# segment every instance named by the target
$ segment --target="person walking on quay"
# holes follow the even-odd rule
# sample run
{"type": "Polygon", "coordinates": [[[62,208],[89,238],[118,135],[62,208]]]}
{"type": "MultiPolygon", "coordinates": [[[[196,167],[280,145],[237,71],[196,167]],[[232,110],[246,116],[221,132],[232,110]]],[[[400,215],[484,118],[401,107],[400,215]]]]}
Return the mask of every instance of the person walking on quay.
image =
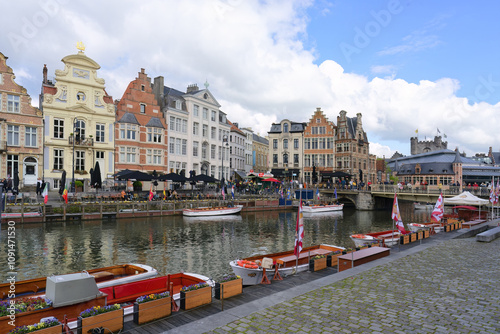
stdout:
{"type": "Polygon", "coordinates": [[[41,195],[42,191],[42,182],[41,178],[39,178],[37,179],[36,192],[36,196],[41,195]]]}

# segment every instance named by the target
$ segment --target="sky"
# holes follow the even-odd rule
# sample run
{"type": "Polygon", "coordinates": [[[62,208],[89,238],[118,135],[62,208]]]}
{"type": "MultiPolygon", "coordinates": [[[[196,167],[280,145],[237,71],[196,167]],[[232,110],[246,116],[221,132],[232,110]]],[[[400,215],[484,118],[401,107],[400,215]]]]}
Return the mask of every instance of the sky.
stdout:
{"type": "Polygon", "coordinates": [[[370,153],[389,158],[395,151],[410,155],[410,137],[418,136],[419,140],[431,140],[439,134],[452,150],[457,148],[468,155],[500,150],[500,136],[496,118],[500,111],[500,69],[498,65],[500,21],[500,2],[492,0],[467,1],[395,0],[317,0],[188,0],[184,1],[164,0],[133,1],[129,0],[87,1],[51,0],[8,1],[0,15],[0,51],[9,58],[6,63],[15,71],[17,83],[25,87],[37,106],[41,86],[43,65],[47,64],[49,78],[55,76],[55,70],[64,68],[61,58],[77,53],[76,42],[85,43],[85,54],[100,64],[99,77],[105,79],[107,92],[115,99],[120,99],[130,81],[134,80],[142,67],[150,77],[164,76],[165,85],[183,91],[192,83],[202,88],[205,83],[231,121],[253,129],[255,133],[265,137],[273,124],[285,119],[296,122],[308,122],[318,106],[334,124],[341,109],[346,111],[349,118],[361,112],[363,127],[370,143],[370,153]]]}

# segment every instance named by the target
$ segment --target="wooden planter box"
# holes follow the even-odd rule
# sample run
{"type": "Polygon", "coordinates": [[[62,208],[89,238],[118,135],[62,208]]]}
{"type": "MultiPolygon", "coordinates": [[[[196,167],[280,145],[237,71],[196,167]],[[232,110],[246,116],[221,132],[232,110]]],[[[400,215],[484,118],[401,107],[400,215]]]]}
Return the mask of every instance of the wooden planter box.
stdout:
{"type": "Polygon", "coordinates": [[[425,238],[429,238],[430,234],[430,231],[428,230],[424,230],[423,233],[423,237],[425,238]]]}
{"type": "Polygon", "coordinates": [[[446,232],[450,232],[451,231],[450,227],[451,226],[447,224],[445,225],[444,226],[444,231],[446,232]]]}
{"type": "Polygon", "coordinates": [[[61,334],[63,331],[63,326],[62,324],[60,325],[53,326],[51,327],[42,329],[31,332],[29,333],[32,334],[61,334]]]}
{"type": "Polygon", "coordinates": [[[418,240],[424,239],[423,238],[423,233],[424,235],[423,231],[419,231],[417,234],[418,240]]]}
{"type": "Polygon", "coordinates": [[[329,267],[333,267],[338,265],[338,261],[337,258],[343,254],[341,252],[337,254],[333,254],[327,255],[327,266],[329,267]]]}
{"type": "Polygon", "coordinates": [[[464,221],[459,221],[458,224],[458,228],[461,229],[462,229],[462,222],[464,221]]]}
{"type": "Polygon", "coordinates": [[[410,236],[408,235],[404,235],[400,237],[400,243],[403,244],[408,244],[410,241],[410,236]]]}
{"type": "Polygon", "coordinates": [[[102,327],[105,329],[104,333],[115,333],[123,329],[124,318],[123,317],[123,309],[107,312],[99,315],[85,318],[78,317],[77,324],[78,328],[77,329],[77,334],[86,334],[94,328],[98,328],[102,327]]]}
{"type": "Polygon", "coordinates": [[[139,325],[158,319],[171,315],[171,296],[138,304],[136,301],[134,304],[134,310],[133,319],[134,323],[139,325]]]}
{"type": "Polygon", "coordinates": [[[415,242],[417,239],[417,233],[411,233],[410,236],[410,242],[415,242]]]}
{"type": "Polygon", "coordinates": [[[181,309],[186,310],[194,308],[199,306],[208,304],[212,302],[212,290],[210,286],[196,290],[186,292],[180,291],[181,305],[181,309]]]}
{"type": "Polygon", "coordinates": [[[324,269],[327,267],[327,257],[322,257],[324,258],[316,259],[311,259],[309,262],[309,270],[312,271],[316,271],[324,269]]]}
{"type": "Polygon", "coordinates": [[[217,299],[225,299],[242,293],[242,280],[241,278],[239,279],[233,280],[221,283],[216,282],[215,285],[215,293],[214,297],[217,299]],[[221,293],[221,288],[222,290],[222,296],[221,293]]]}

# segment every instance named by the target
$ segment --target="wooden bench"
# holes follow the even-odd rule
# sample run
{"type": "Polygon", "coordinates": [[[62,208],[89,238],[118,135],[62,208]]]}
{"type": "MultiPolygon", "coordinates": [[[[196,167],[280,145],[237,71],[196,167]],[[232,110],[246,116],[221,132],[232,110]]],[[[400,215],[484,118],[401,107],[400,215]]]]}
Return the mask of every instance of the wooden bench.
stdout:
{"type": "Polygon", "coordinates": [[[385,257],[390,255],[390,249],[382,247],[371,247],[354,252],[344,255],[338,257],[338,272],[369,262],[373,261],[380,258],[385,257]]]}
{"type": "Polygon", "coordinates": [[[483,242],[490,242],[499,237],[500,237],[500,227],[496,227],[491,229],[490,229],[476,235],[476,241],[483,242]]]}

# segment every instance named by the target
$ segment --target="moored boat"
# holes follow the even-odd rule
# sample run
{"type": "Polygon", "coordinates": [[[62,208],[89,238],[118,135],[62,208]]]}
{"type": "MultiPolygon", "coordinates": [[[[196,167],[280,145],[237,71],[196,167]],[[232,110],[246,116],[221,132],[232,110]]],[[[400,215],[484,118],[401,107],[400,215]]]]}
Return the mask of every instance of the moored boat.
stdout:
{"type": "Polygon", "coordinates": [[[341,211],[343,210],[343,204],[323,204],[319,205],[302,206],[303,213],[320,213],[324,212],[341,211]]]}
{"type": "MultiPolygon", "coordinates": [[[[148,265],[140,264],[123,264],[106,267],[87,270],[86,272],[94,277],[98,287],[100,288],[152,278],[158,275],[157,270],[148,265]]],[[[46,284],[46,277],[42,277],[28,280],[16,281],[15,285],[16,289],[16,296],[27,296],[37,294],[42,294],[45,292],[46,284]]],[[[0,286],[0,299],[4,299],[7,298],[10,290],[10,283],[2,283],[0,286]]]]}
{"type": "Polygon", "coordinates": [[[409,223],[407,224],[411,232],[416,232],[420,230],[432,230],[436,233],[440,232],[443,228],[442,224],[438,223],[426,222],[428,223],[409,223]]]}
{"type": "Polygon", "coordinates": [[[184,216],[193,217],[214,216],[234,214],[239,213],[242,209],[244,205],[234,205],[236,206],[218,207],[202,207],[194,209],[183,209],[182,211],[184,216]]]}
{"type": "Polygon", "coordinates": [[[297,258],[294,254],[294,250],[263,255],[259,255],[231,261],[230,264],[234,273],[243,279],[243,285],[252,285],[259,284],[262,280],[263,268],[266,267],[267,274],[272,277],[275,266],[278,266],[278,270],[281,276],[285,276],[299,272],[306,271],[309,265],[309,258],[318,255],[326,255],[336,251],[341,251],[346,249],[342,247],[323,244],[303,248],[298,259],[298,266],[296,266],[297,258]]]}
{"type": "Polygon", "coordinates": [[[356,247],[361,247],[365,245],[382,242],[386,247],[391,247],[399,242],[399,237],[403,234],[399,230],[395,229],[396,230],[389,230],[377,232],[366,233],[362,233],[354,234],[350,236],[351,240],[354,242],[356,247]]]}

